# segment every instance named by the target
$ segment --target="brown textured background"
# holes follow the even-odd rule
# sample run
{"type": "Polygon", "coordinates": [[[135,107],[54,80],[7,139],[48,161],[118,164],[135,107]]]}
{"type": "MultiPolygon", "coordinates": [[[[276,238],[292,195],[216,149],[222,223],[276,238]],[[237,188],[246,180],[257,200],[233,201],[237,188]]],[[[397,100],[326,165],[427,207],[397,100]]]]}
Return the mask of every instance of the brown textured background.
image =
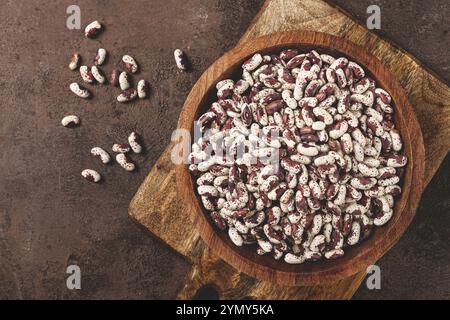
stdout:
{"type": "MultiPolygon", "coordinates": [[[[98,18],[108,26],[96,41],[85,39],[80,32],[65,28],[67,1],[49,4],[43,1],[20,1],[4,3],[0,11],[0,50],[0,85],[2,113],[0,118],[0,298],[98,298],[161,299],[173,297],[188,267],[186,262],[132,222],[127,215],[128,202],[168,142],[185,97],[196,80],[206,67],[236,43],[262,4],[261,0],[210,1],[204,0],[101,1],[76,1],[81,8],[82,26],[98,18]],[[111,53],[104,70],[109,72],[124,52],[133,55],[140,63],[141,71],[135,79],[146,78],[152,83],[151,99],[126,105],[115,102],[116,90],[108,86],[93,86],[94,100],[80,100],[68,91],[68,84],[79,79],[78,73],[69,71],[67,65],[70,54],[77,50],[89,65],[95,51],[100,45],[111,53]],[[89,156],[90,147],[99,146],[109,149],[112,143],[124,141],[131,130],[139,131],[145,140],[146,153],[132,157],[139,167],[139,171],[129,174],[115,164],[104,166],[89,156]],[[186,50],[193,65],[192,73],[180,74],[174,65],[172,52],[176,46],[186,50]],[[66,266],[77,263],[82,269],[82,290],[66,290],[66,266]],[[104,182],[99,185],[89,184],[80,177],[80,170],[90,166],[103,174],[104,182]],[[79,114],[83,124],[75,129],[65,129],[60,124],[61,117],[71,113],[79,114]]],[[[450,298],[450,223],[449,210],[450,160],[448,156],[425,192],[417,215],[409,229],[396,246],[378,262],[382,272],[382,291],[369,291],[362,285],[355,299],[410,298],[450,298]]],[[[332,0],[364,23],[368,4],[378,4],[382,11],[382,29],[380,34],[411,53],[448,82],[450,59],[448,52],[450,45],[448,21],[450,6],[446,0],[419,1],[332,0]]]]}

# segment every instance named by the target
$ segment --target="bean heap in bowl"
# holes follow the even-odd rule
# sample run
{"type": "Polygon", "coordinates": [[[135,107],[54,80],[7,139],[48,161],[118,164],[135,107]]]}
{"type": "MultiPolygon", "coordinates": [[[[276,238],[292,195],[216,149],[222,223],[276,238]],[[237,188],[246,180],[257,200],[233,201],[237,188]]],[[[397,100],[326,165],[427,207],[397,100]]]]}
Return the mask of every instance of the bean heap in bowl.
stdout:
{"type": "Polygon", "coordinates": [[[346,247],[356,245],[368,237],[374,228],[386,224],[392,217],[395,198],[401,193],[400,182],[408,159],[402,151],[402,141],[394,122],[394,107],[389,93],[379,87],[360,65],[343,57],[337,58],[314,51],[302,53],[295,49],[289,49],[273,55],[255,54],[242,64],[242,78],[237,80],[227,79],[217,82],[217,99],[196,122],[202,137],[195,139],[189,158],[189,169],[196,180],[197,192],[210,218],[219,229],[227,233],[236,246],[253,245],[259,255],[271,254],[275,260],[282,259],[291,264],[342,257],[346,247]]]}

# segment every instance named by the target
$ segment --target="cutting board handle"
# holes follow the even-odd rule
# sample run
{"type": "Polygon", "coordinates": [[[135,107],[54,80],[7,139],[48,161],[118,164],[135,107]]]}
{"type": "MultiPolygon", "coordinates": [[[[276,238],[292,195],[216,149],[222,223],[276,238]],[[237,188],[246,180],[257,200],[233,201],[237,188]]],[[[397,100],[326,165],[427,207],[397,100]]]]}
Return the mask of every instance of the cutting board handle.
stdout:
{"type": "Polygon", "coordinates": [[[239,292],[244,293],[248,290],[239,290],[239,287],[247,288],[254,284],[255,280],[238,272],[215,255],[209,249],[205,248],[199,262],[194,264],[185,279],[184,284],[178,294],[178,299],[193,299],[197,298],[206,299],[214,298],[215,294],[214,291],[218,292],[216,298],[221,299],[248,299],[253,298],[248,296],[239,296],[239,292]],[[199,293],[206,288],[204,293],[199,296],[199,293]]]}

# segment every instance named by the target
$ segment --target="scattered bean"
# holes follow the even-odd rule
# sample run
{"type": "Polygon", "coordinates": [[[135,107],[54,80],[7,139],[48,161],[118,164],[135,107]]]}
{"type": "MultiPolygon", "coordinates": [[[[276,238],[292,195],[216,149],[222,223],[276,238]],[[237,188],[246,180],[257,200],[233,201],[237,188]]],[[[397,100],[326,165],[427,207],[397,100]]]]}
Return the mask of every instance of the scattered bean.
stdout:
{"type": "Polygon", "coordinates": [[[80,55],[78,53],[74,53],[71,57],[69,65],[69,69],[72,70],[76,70],[80,61],[80,55]]]}
{"type": "Polygon", "coordinates": [[[127,72],[121,72],[118,79],[121,90],[126,90],[130,88],[129,76],[127,72]]]}
{"type": "Polygon", "coordinates": [[[105,49],[101,48],[99,48],[93,60],[94,64],[94,65],[98,66],[102,65],[105,61],[106,60],[107,52],[105,49]]]}
{"type": "Polygon", "coordinates": [[[133,100],[137,97],[137,92],[134,88],[130,88],[130,89],[125,90],[117,97],[117,101],[120,102],[124,103],[125,102],[129,102],[133,100]]]}
{"type": "Polygon", "coordinates": [[[97,183],[98,182],[101,180],[101,175],[96,171],[92,169],[86,169],[82,171],[81,175],[87,180],[91,182],[97,183]]]}
{"type": "Polygon", "coordinates": [[[113,152],[118,153],[125,153],[129,152],[131,148],[129,144],[113,144],[112,149],[113,152]]]}
{"type": "Polygon", "coordinates": [[[80,121],[80,119],[75,115],[67,115],[69,116],[65,116],[61,121],[61,123],[64,127],[68,127],[71,128],[79,125],[80,121]]]}
{"type": "Polygon", "coordinates": [[[142,151],[142,147],[140,143],[140,137],[137,133],[133,132],[129,135],[128,140],[129,144],[134,153],[141,153],[142,151]]]}
{"type": "Polygon", "coordinates": [[[148,91],[149,93],[150,86],[148,82],[149,81],[144,80],[140,80],[138,83],[137,88],[138,97],[142,99],[145,99],[148,95],[148,91]]]}
{"type": "Polygon", "coordinates": [[[89,67],[87,66],[80,66],[79,71],[80,69],[80,74],[83,80],[84,81],[88,83],[92,83],[96,80],[95,79],[89,67]]]}
{"type": "Polygon", "coordinates": [[[187,68],[187,60],[185,54],[182,50],[178,49],[177,48],[174,52],[174,56],[176,64],[178,68],[179,69],[185,71],[187,68]]]}
{"type": "Polygon", "coordinates": [[[77,83],[71,83],[69,87],[72,92],[79,97],[84,98],[89,98],[91,94],[90,93],[87,89],[81,86],[77,83]]]}
{"type": "Polygon", "coordinates": [[[104,74],[103,76],[103,72],[96,66],[92,66],[91,69],[91,73],[92,75],[98,83],[103,84],[104,84],[106,80],[104,74]]]}
{"type": "Polygon", "coordinates": [[[109,163],[111,159],[109,154],[103,149],[99,147],[95,147],[91,149],[91,155],[98,159],[104,164],[105,164],[109,163]]]}
{"type": "Polygon", "coordinates": [[[118,87],[119,85],[120,72],[116,69],[114,69],[111,74],[110,81],[110,82],[113,86],[118,87]]]}
{"type": "Polygon", "coordinates": [[[90,24],[86,26],[85,31],[85,36],[89,38],[93,38],[97,36],[100,32],[102,30],[102,26],[100,22],[96,20],[96,21],[91,22],[90,24]]]}
{"type": "Polygon", "coordinates": [[[138,70],[138,65],[134,58],[129,55],[124,55],[122,58],[122,64],[125,69],[130,73],[136,73],[138,70]]]}
{"type": "Polygon", "coordinates": [[[135,167],[134,163],[132,163],[128,156],[124,153],[119,153],[116,155],[116,159],[117,163],[119,163],[120,166],[127,171],[132,171],[136,168],[135,167]]]}

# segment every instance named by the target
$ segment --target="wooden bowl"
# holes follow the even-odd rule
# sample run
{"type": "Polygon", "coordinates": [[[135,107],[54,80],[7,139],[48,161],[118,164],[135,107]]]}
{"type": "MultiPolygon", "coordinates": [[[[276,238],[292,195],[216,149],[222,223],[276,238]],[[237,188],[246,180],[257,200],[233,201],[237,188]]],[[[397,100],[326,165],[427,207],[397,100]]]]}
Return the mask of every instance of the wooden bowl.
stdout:
{"type": "Polygon", "coordinates": [[[263,256],[256,255],[254,246],[237,247],[230,240],[227,233],[218,230],[212,223],[203,208],[187,166],[183,164],[176,166],[177,189],[187,211],[179,214],[189,214],[193,223],[197,228],[202,238],[215,254],[240,271],[257,278],[284,285],[316,285],[334,282],[363,270],[374,263],[395,244],[413,219],[423,189],[424,165],[424,146],[420,126],[404,91],[397,80],[378,59],[360,47],[344,39],[322,33],[305,31],[293,31],[269,35],[241,44],[224,55],[210,66],[203,74],[194,86],[186,100],[179,119],[178,128],[189,129],[192,137],[194,121],[215,101],[215,85],[218,81],[229,77],[237,79],[241,72],[241,63],[257,52],[264,54],[276,53],[288,48],[298,48],[302,53],[316,48],[320,53],[326,53],[336,56],[345,56],[362,65],[377,82],[377,85],[390,92],[396,111],[396,126],[401,133],[408,162],[404,176],[401,196],[397,198],[392,219],[384,227],[376,227],[371,236],[358,245],[346,248],[344,257],[334,260],[324,260],[296,265],[274,260],[271,255],[263,256]]]}

